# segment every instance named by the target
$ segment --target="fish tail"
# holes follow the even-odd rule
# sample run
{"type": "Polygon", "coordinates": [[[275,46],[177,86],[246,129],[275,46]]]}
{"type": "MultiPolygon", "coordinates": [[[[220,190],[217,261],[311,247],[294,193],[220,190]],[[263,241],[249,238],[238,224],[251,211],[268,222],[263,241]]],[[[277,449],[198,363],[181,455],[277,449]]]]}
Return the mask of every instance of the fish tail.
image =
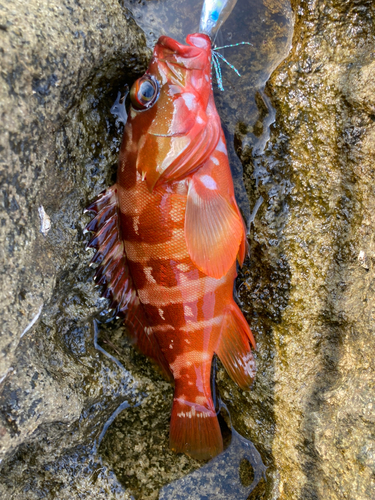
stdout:
{"type": "MultiPolygon", "coordinates": [[[[172,450],[178,453],[184,453],[197,460],[209,460],[223,451],[223,444],[221,432],[211,395],[208,396],[204,404],[199,404],[188,401],[178,396],[179,391],[177,386],[176,388],[172,411],[170,429],[170,446],[172,450]]],[[[182,389],[181,393],[183,397],[182,389]]]]}

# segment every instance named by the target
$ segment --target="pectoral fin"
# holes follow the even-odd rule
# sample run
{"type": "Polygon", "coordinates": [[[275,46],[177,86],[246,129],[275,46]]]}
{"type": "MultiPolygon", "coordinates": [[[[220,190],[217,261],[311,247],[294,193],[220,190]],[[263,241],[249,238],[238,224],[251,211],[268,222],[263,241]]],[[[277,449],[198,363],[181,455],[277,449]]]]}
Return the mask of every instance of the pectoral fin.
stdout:
{"type": "Polygon", "coordinates": [[[243,224],[236,206],[222,196],[216,186],[215,182],[210,176],[202,176],[191,180],[188,193],[185,218],[185,238],[190,257],[197,267],[206,274],[218,279],[227,273],[237,258],[243,238],[243,224]]]}

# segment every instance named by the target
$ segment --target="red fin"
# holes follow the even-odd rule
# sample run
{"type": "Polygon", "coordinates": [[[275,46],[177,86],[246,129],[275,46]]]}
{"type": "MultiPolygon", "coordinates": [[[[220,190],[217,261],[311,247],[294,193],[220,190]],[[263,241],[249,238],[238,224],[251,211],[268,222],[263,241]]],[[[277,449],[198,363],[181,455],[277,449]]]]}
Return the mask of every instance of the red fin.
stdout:
{"type": "Polygon", "coordinates": [[[239,251],[237,255],[237,260],[240,266],[242,266],[244,261],[246,257],[249,253],[249,246],[247,240],[247,231],[246,226],[241,215],[240,216],[242,222],[243,230],[241,244],[240,243],[239,251]]]}
{"type": "Polygon", "coordinates": [[[243,223],[236,207],[224,198],[215,187],[215,181],[209,176],[198,177],[194,176],[190,182],[187,200],[185,219],[185,235],[187,247],[192,260],[201,271],[208,275],[218,279],[225,275],[233,264],[237,257],[243,237],[243,223]],[[212,186],[208,185],[212,180],[212,186]],[[208,186],[204,185],[204,180],[208,186]]]}
{"type": "Polygon", "coordinates": [[[242,313],[234,301],[227,309],[224,315],[224,319],[221,332],[221,338],[217,353],[226,370],[232,379],[241,389],[248,390],[254,380],[255,374],[255,363],[249,343],[250,342],[255,349],[255,341],[252,333],[242,313]]]}
{"type": "Polygon", "coordinates": [[[129,328],[132,339],[134,343],[142,353],[150,358],[159,365],[163,373],[168,379],[172,379],[169,367],[151,330],[148,326],[142,307],[140,303],[130,275],[120,229],[119,213],[117,193],[117,186],[115,185],[99,194],[97,198],[86,210],[94,213],[95,217],[89,222],[86,229],[95,234],[87,246],[97,250],[90,263],[99,264],[95,274],[96,284],[104,286],[102,295],[111,301],[110,307],[116,310],[116,314],[123,316],[126,324],[129,328]]]}
{"type": "Polygon", "coordinates": [[[184,453],[198,460],[209,460],[223,451],[223,442],[220,427],[213,406],[212,400],[207,402],[210,408],[185,401],[180,398],[174,398],[171,418],[170,431],[170,446],[172,450],[178,453],[184,453]]]}

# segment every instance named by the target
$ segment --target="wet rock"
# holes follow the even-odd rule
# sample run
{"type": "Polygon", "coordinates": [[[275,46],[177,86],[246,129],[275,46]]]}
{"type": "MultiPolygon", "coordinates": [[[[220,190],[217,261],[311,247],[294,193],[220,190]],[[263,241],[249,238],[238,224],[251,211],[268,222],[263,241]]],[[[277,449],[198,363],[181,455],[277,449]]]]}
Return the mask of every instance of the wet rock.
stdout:
{"type": "MultiPolygon", "coordinates": [[[[241,82],[224,69],[226,93],[216,98],[230,144],[242,162],[250,208],[238,181],[235,189],[247,218],[254,207],[260,208],[250,227],[251,257],[240,273],[237,284],[239,302],[257,338],[257,378],[251,392],[242,392],[220,367],[216,378],[221,396],[229,408],[235,430],[252,441],[269,469],[249,498],[254,499],[371,499],[374,488],[375,454],[373,431],[375,418],[374,375],[374,172],[374,8],[372,0],[292,1],[296,19],[292,50],[283,63],[275,68],[287,54],[290,26],[285,20],[285,0],[264,0],[266,12],[255,19],[244,16],[224,35],[240,34],[243,41],[253,33],[252,63],[245,67],[246,52],[225,54],[243,74],[241,82]],[[265,92],[262,86],[274,68],[265,92]]],[[[43,498],[157,498],[162,487],[193,472],[203,465],[168,449],[168,432],[172,387],[161,379],[152,366],[130,346],[118,321],[100,325],[99,345],[94,343],[93,318],[107,320],[106,303],[94,287],[83,229],[89,218],[82,212],[91,197],[113,182],[122,128],[108,115],[119,91],[145,70],[150,53],[143,34],[123,6],[128,2],[19,2],[0,2],[1,114],[0,156],[1,194],[0,252],[2,265],[0,364],[0,498],[32,499],[43,498]],[[125,405],[103,439],[106,427],[125,405]]],[[[184,6],[180,17],[171,34],[181,33],[181,20],[200,10],[184,6]]],[[[161,25],[170,13],[161,2],[161,25]]],[[[253,0],[248,3],[254,11],[262,4],[253,0]]],[[[237,178],[241,177],[241,165],[234,167],[237,178]]],[[[194,480],[194,472],[183,484],[194,480]]]]}
{"type": "MultiPolygon", "coordinates": [[[[107,320],[106,306],[92,280],[93,272],[88,266],[91,255],[83,250],[88,238],[82,231],[89,218],[82,211],[92,197],[113,182],[122,128],[108,113],[119,92],[145,70],[150,54],[143,33],[138,29],[124,5],[110,2],[65,2],[61,3],[1,3],[0,25],[2,64],[1,111],[4,132],[1,136],[2,222],[1,228],[3,283],[1,294],[3,334],[1,338],[0,393],[1,450],[0,497],[24,498],[118,498],[157,498],[161,487],[184,476],[203,465],[182,455],[177,456],[168,449],[168,435],[172,387],[161,379],[150,364],[129,346],[120,323],[101,324],[98,344],[94,343],[93,320],[103,310],[102,320],[107,320]],[[125,407],[103,439],[103,433],[125,401],[125,407]]],[[[279,25],[269,14],[264,23],[270,28],[279,25]]],[[[258,65],[255,78],[262,81],[263,66],[258,65]]],[[[184,6],[181,19],[188,19],[192,12],[184,6]]],[[[232,89],[229,100],[231,109],[237,108],[232,89]]],[[[263,35],[262,31],[252,19],[253,31],[263,35]]],[[[234,113],[227,124],[234,130],[234,113]]],[[[201,8],[200,0],[194,8],[198,16],[201,8]]],[[[272,43],[277,46],[278,31],[272,43]]]]}
{"type": "Polygon", "coordinates": [[[0,497],[9,498],[105,498],[112,492],[115,498],[127,498],[124,490],[112,473],[93,456],[95,444],[105,422],[122,401],[137,404],[145,397],[147,378],[131,372],[132,361],[122,368],[93,347],[92,318],[105,306],[92,284],[92,271],[88,267],[90,256],[84,249],[86,238],[82,231],[89,218],[82,213],[89,200],[110,182],[111,169],[106,167],[116,163],[121,131],[108,121],[108,111],[121,85],[143,73],[150,54],[143,35],[125,9],[113,1],[66,2],[0,2],[0,42],[1,64],[0,109],[2,125],[0,141],[1,210],[0,245],[2,284],[1,288],[0,391],[0,458],[1,464],[0,497]]]}
{"type": "Polygon", "coordinates": [[[250,149],[242,151],[242,161],[247,164],[246,174],[252,179],[260,171],[260,184],[249,196],[262,195],[265,200],[255,221],[251,239],[252,263],[242,271],[239,294],[249,321],[256,328],[258,345],[258,374],[253,392],[241,394],[225,378],[222,384],[233,401],[233,408],[243,405],[244,410],[236,416],[237,429],[248,434],[255,444],[270,460],[268,493],[255,498],[302,499],[371,499],[374,491],[374,435],[375,405],[374,380],[374,226],[374,128],[373,105],[374,4],[370,1],[321,1],[293,2],[296,20],[292,52],[273,74],[267,87],[267,92],[276,110],[276,119],[266,151],[259,161],[250,149]]]}

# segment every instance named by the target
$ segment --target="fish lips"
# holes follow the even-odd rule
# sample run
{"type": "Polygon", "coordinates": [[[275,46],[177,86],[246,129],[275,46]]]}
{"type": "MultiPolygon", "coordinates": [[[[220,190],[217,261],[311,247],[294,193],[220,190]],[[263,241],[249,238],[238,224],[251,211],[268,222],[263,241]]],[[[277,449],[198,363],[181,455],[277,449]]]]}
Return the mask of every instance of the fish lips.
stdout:
{"type": "Polygon", "coordinates": [[[208,36],[204,34],[197,33],[188,35],[187,39],[188,45],[183,44],[167,36],[161,36],[156,45],[154,51],[154,56],[161,61],[188,69],[193,70],[204,70],[210,58],[211,50],[211,42],[208,36]]]}

